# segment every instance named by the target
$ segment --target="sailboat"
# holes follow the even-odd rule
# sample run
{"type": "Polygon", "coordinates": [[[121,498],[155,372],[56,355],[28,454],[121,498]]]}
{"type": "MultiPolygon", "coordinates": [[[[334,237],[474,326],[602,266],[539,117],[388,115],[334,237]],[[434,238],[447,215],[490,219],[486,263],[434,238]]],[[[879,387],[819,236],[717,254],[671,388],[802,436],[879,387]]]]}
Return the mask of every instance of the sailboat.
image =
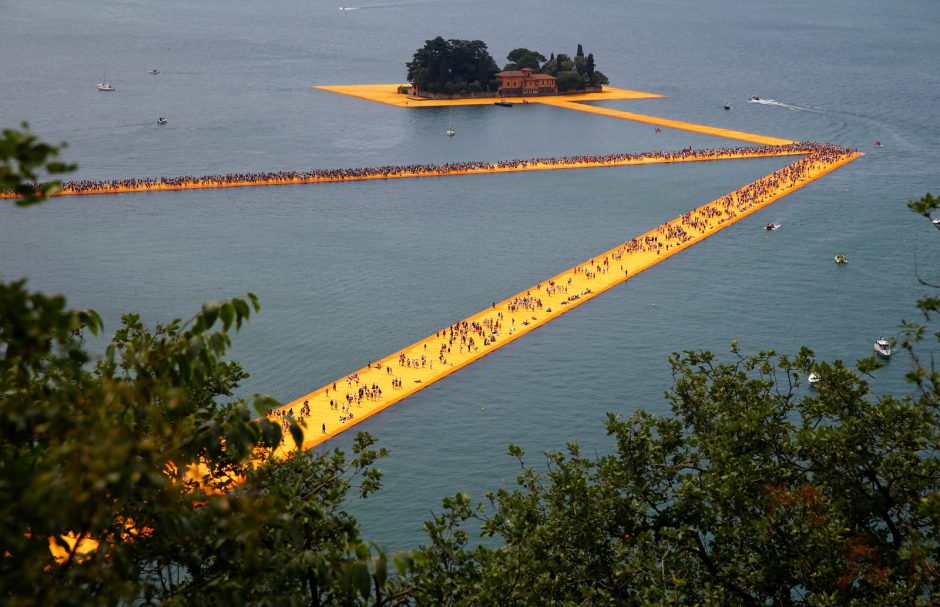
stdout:
{"type": "Polygon", "coordinates": [[[451,107],[449,121],[449,125],[446,131],[446,135],[450,137],[454,136],[457,133],[453,127],[453,111],[451,107]]]}

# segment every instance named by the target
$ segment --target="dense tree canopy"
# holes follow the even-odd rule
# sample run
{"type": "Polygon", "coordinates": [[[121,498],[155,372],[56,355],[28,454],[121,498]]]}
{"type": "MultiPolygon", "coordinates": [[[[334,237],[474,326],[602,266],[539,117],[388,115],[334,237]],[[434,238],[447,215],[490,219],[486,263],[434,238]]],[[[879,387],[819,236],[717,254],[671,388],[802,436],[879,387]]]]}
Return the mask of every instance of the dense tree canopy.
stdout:
{"type": "MultiPolygon", "coordinates": [[[[440,37],[426,41],[425,46],[415,52],[412,61],[407,63],[407,78],[419,91],[452,94],[498,90],[498,82],[494,77],[498,70],[483,41],[447,40],[440,37]]],[[[580,43],[574,60],[565,54],[552,55],[548,60],[540,52],[521,47],[514,49],[509,53],[503,71],[520,70],[528,67],[537,73],[543,73],[559,77],[560,91],[570,91],[608,84],[608,78],[595,68],[593,53],[585,56],[580,43]]]]}
{"type": "Polygon", "coordinates": [[[690,352],[672,357],[676,385],[670,394],[674,417],[659,418],[640,412],[623,421],[611,415],[606,426],[617,450],[611,456],[586,457],[575,443],[564,453],[548,453],[547,472],[541,475],[527,465],[519,447],[509,449],[522,465],[516,490],[503,489],[489,495],[490,510],[476,510],[465,495],[454,496],[430,526],[432,544],[421,549],[418,595],[439,604],[784,605],[874,605],[931,604],[938,587],[939,494],[937,373],[922,377],[920,398],[873,397],[862,376],[840,364],[817,363],[806,349],[793,359],[764,353],[720,364],[711,354],[690,352]],[[485,535],[499,538],[499,547],[470,546],[459,524],[480,517],[485,535]],[[824,378],[815,393],[801,393],[800,381],[812,368],[824,378]]]}
{"type": "Polygon", "coordinates": [[[495,90],[494,74],[498,71],[497,65],[487,50],[486,44],[479,40],[445,40],[441,36],[427,41],[424,47],[416,51],[411,62],[407,63],[407,79],[419,90],[435,93],[442,92],[450,84],[454,92],[468,93],[472,84],[484,90],[495,90]]]}
{"type": "Polygon", "coordinates": [[[594,87],[608,84],[609,80],[604,74],[596,69],[594,57],[592,53],[585,55],[581,44],[579,44],[573,58],[564,53],[552,54],[549,60],[542,65],[541,69],[542,73],[553,75],[557,77],[560,91],[574,90],[586,87],[594,87]],[[572,76],[574,73],[577,77],[572,76]]]}
{"type": "Polygon", "coordinates": [[[508,63],[503,68],[504,71],[519,70],[526,68],[531,69],[536,72],[540,71],[542,63],[546,62],[546,58],[540,53],[524,48],[517,48],[510,52],[507,56],[508,63]]]}

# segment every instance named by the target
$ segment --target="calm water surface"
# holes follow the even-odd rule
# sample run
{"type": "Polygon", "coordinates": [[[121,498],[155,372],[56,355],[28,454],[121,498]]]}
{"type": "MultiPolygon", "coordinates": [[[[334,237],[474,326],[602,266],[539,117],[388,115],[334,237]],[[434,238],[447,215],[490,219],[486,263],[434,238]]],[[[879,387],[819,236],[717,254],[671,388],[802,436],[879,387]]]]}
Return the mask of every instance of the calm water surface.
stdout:
{"type": "MultiPolygon", "coordinates": [[[[669,99],[609,102],[612,107],[788,138],[821,140],[861,148],[866,156],[360,425],[390,449],[383,492],[352,507],[369,537],[394,550],[421,542],[420,524],[443,496],[463,489],[477,497],[512,480],[516,472],[504,449],[512,441],[535,453],[575,440],[602,453],[610,448],[601,427],[606,412],[669,411],[662,394],[671,384],[667,355],[681,349],[771,348],[789,353],[807,344],[822,357],[850,360],[869,354],[873,338],[914,315],[914,260],[926,278],[940,279],[936,234],[904,208],[904,202],[939,187],[939,7],[934,0],[755,3],[744,0],[593,2],[588,6],[562,2],[426,1],[361,4],[359,10],[338,12],[336,3],[286,1],[0,1],[0,126],[28,120],[43,139],[69,141],[67,157],[80,161],[79,178],[130,177],[508,158],[738,145],[734,142],[547,107],[459,108],[452,114],[458,136],[446,138],[447,110],[408,111],[309,89],[309,85],[400,81],[412,52],[432,36],[485,39],[498,63],[515,46],[571,54],[580,41],[616,86],[665,94],[669,99]],[[94,84],[105,78],[116,86],[114,94],[97,93],[94,84]],[[845,268],[831,262],[838,251],[852,260],[845,268]],[[783,224],[773,235],[760,229],[767,221],[783,224]],[[152,124],[158,114],[170,117],[167,127],[152,124]],[[772,102],[746,103],[751,94],[772,102]]],[[[0,273],[6,280],[27,276],[34,288],[68,294],[72,306],[98,308],[112,331],[122,311],[139,311],[151,323],[191,314],[203,300],[256,291],[264,310],[237,339],[233,354],[253,373],[243,393],[266,392],[287,400],[373,360],[786,163],[781,159],[697,164],[66,199],[28,210],[0,206],[0,273]]],[[[876,390],[903,390],[907,362],[899,356],[873,380],[876,390]]]]}

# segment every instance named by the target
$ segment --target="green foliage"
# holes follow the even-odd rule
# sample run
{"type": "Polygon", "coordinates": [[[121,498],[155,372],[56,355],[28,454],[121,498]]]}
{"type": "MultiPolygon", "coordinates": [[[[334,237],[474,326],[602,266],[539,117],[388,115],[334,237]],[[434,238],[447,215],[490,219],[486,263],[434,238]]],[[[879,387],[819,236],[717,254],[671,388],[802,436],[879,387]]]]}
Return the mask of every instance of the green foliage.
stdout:
{"type": "Polygon", "coordinates": [[[557,77],[560,72],[571,71],[575,71],[575,66],[574,62],[570,57],[563,53],[559,53],[559,54],[550,59],[542,68],[543,73],[549,74],[557,77]]]}
{"type": "Polygon", "coordinates": [[[571,71],[563,71],[558,73],[556,77],[557,79],[558,91],[563,92],[581,89],[584,87],[584,80],[577,72],[571,71]]]}
{"type": "Polygon", "coordinates": [[[472,41],[455,39],[445,40],[440,36],[434,39],[426,41],[426,45],[416,51],[411,62],[407,62],[407,78],[420,91],[437,92],[449,90],[445,88],[449,83],[454,85],[454,92],[460,89],[460,83],[464,83],[464,92],[468,83],[476,82],[481,87],[488,86],[494,75],[498,70],[495,62],[488,52],[485,42],[477,40],[472,41]]]}
{"type": "Polygon", "coordinates": [[[80,338],[85,330],[97,333],[103,327],[96,313],[66,310],[64,298],[28,292],[23,282],[0,284],[0,429],[0,555],[0,594],[5,605],[111,603],[141,599],[188,604],[229,604],[240,601],[272,601],[282,604],[338,603],[356,604],[388,588],[388,573],[373,572],[371,548],[363,557],[357,524],[341,507],[354,487],[363,499],[379,487],[380,475],[373,463],[385,454],[366,433],[357,437],[351,460],[339,451],[314,457],[296,454],[283,463],[266,456],[281,442],[281,428],[263,417],[253,421],[251,410],[263,414],[276,404],[269,396],[223,401],[247,375],[239,364],[221,359],[230,345],[230,334],[260,308],[254,295],[206,304],[189,321],[176,320],[149,330],[136,315],[126,315],[102,358],[94,365],[80,338]],[[58,562],[50,553],[48,539],[71,537],[100,542],[98,549],[86,554],[62,544],[68,555],[58,562]],[[361,584],[363,572],[368,573],[368,589],[361,584]],[[200,466],[201,473],[187,474],[191,466],[200,466]],[[381,575],[384,581],[374,585],[373,575],[381,575]]]}
{"type": "Polygon", "coordinates": [[[587,458],[574,443],[563,453],[547,453],[547,471],[541,474],[526,465],[521,448],[510,448],[521,464],[517,490],[503,489],[488,495],[490,515],[461,495],[444,502],[443,512],[427,525],[430,542],[416,558],[415,593],[429,603],[541,605],[545,604],[858,605],[928,604],[938,585],[938,426],[936,384],[932,398],[873,397],[866,382],[844,365],[816,363],[808,349],[793,359],[762,353],[721,364],[712,354],[687,352],[671,359],[676,382],[669,396],[675,416],[661,419],[640,411],[624,422],[611,414],[606,426],[616,448],[613,455],[587,458]],[[462,523],[480,518],[484,535],[499,538],[499,547],[470,547],[462,523]],[[815,394],[800,393],[800,380],[814,369],[824,377],[815,394]]]}
{"type": "Polygon", "coordinates": [[[921,198],[917,200],[908,201],[908,207],[913,211],[930,219],[932,215],[932,212],[940,208],[940,200],[928,192],[921,198]]]}
{"type": "Polygon", "coordinates": [[[542,64],[547,59],[540,53],[524,48],[517,48],[510,52],[507,56],[508,63],[503,68],[504,71],[520,70],[524,68],[528,68],[539,73],[542,64]]]}
{"type": "Polygon", "coordinates": [[[75,166],[55,160],[65,144],[55,147],[45,143],[38,142],[35,136],[30,133],[27,123],[22,123],[22,131],[4,129],[0,141],[0,192],[11,191],[20,197],[16,203],[21,206],[27,206],[43,201],[51,194],[55,193],[60,185],[58,181],[47,181],[43,182],[39,179],[43,174],[52,175],[60,174],[74,170],[75,166]]]}
{"type": "Polygon", "coordinates": [[[595,70],[593,76],[591,86],[598,86],[605,85],[609,84],[609,80],[600,70],[595,70]]]}

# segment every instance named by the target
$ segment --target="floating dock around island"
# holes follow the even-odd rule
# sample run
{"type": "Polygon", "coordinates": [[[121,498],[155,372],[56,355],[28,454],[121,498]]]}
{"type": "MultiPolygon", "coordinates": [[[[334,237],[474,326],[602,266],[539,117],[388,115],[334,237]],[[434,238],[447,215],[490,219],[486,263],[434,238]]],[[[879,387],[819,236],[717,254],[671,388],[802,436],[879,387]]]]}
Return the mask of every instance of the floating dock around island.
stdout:
{"type": "MultiPolygon", "coordinates": [[[[590,102],[666,98],[660,95],[605,86],[601,92],[523,97],[506,97],[505,101],[515,104],[539,104],[613,117],[665,127],[766,145],[782,145],[794,143],[790,140],[766,136],[629,112],[586,104],[590,102]]],[[[480,98],[428,99],[404,95],[398,92],[399,84],[372,84],[368,85],[326,85],[313,88],[403,108],[491,105],[496,101],[494,97],[480,98]]]]}

